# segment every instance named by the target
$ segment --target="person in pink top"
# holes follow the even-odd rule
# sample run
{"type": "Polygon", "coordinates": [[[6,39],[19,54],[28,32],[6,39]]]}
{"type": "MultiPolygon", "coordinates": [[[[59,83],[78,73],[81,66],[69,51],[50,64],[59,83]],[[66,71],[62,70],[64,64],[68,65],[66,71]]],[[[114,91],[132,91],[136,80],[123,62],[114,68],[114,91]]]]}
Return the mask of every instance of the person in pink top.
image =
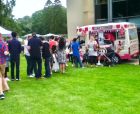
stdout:
{"type": "Polygon", "coordinates": [[[50,44],[50,48],[51,50],[53,46],[57,46],[57,42],[54,40],[54,36],[52,36],[50,37],[49,46],[50,44]]]}
{"type": "Polygon", "coordinates": [[[10,90],[9,89],[9,87],[7,83],[7,82],[4,77],[5,77],[5,73],[6,61],[6,55],[8,55],[9,54],[7,45],[6,44],[3,40],[2,35],[0,32],[0,100],[5,98],[5,96],[3,92],[6,91],[10,90]]]}

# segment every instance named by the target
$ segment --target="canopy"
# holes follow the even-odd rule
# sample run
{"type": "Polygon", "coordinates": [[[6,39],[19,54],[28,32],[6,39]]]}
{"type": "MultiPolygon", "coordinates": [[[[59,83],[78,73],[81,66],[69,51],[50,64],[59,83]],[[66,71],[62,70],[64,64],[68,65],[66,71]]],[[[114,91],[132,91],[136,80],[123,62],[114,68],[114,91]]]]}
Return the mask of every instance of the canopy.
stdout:
{"type": "Polygon", "coordinates": [[[59,37],[59,35],[55,35],[55,34],[50,33],[42,36],[47,37],[51,37],[49,36],[59,37]]]}
{"type": "Polygon", "coordinates": [[[0,26],[0,33],[3,35],[10,35],[11,33],[11,31],[7,30],[4,28],[0,26]]]}
{"type": "MultiPolygon", "coordinates": [[[[25,38],[29,36],[32,36],[32,33],[24,35],[25,38]]],[[[40,34],[36,34],[37,38],[38,37],[42,36],[40,34]]]]}

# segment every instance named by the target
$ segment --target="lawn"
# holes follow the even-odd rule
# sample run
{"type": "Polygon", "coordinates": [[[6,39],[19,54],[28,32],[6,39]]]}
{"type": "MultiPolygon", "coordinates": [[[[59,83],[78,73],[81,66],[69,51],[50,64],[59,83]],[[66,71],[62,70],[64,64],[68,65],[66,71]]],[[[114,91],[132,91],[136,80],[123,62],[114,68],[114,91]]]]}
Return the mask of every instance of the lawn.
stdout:
{"type": "Polygon", "coordinates": [[[33,78],[28,78],[26,75],[26,64],[25,59],[23,56],[21,59],[21,81],[8,82],[11,90],[6,94],[6,99],[1,101],[0,102],[0,114],[140,114],[140,66],[131,65],[127,64],[118,65],[114,67],[108,68],[110,67],[105,67],[77,69],[71,67],[71,64],[67,69],[67,74],[54,73],[51,79],[43,79],[37,80],[33,78]]]}

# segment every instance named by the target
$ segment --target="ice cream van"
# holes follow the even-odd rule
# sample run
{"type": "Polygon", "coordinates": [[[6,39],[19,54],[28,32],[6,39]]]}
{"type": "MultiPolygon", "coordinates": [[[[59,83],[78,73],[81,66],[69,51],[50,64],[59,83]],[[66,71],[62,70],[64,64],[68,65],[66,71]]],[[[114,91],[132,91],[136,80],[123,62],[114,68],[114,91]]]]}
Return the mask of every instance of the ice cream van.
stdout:
{"type": "Polygon", "coordinates": [[[113,23],[99,24],[83,26],[81,27],[77,27],[77,34],[85,39],[85,44],[89,41],[90,35],[95,35],[97,38],[99,42],[99,45],[104,45],[104,41],[106,40],[110,40],[114,45],[114,49],[116,54],[115,55],[116,61],[119,62],[121,60],[129,60],[139,55],[139,43],[138,39],[137,28],[135,24],[133,23],[124,22],[121,22],[117,23],[113,23]]]}

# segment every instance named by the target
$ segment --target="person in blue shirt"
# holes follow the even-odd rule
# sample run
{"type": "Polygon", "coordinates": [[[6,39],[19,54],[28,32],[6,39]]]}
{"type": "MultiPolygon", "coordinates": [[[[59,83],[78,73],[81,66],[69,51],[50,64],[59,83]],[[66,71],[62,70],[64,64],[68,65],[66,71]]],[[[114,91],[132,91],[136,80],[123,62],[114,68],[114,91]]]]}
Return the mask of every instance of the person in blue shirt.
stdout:
{"type": "Polygon", "coordinates": [[[76,67],[78,67],[78,63],[82,69],[83,65],[80,58],[80,54],[79,51],[80,47],[80,43],[78,41],[77,43],[77,38],[74,38],[72,43],[71,46],[73,53],[74,62],[76,67]]]}
{"type": "Polygon", "coordinates": [[[16,64],[16,80],[19,81],[20,79],[19,75],[20,73],[20,68],[19,70],[20,63],[20,59],[21,47],[21,43],[17,40],[16,35],[17,37],[17,33],[16,32],[12,32],[11,36],[12,34],[12,40],[8,42],[8,46],[10,55],[11,69],[11,80],[14,81],[15,80],[14,73],[14,69],[16,64]]]}

